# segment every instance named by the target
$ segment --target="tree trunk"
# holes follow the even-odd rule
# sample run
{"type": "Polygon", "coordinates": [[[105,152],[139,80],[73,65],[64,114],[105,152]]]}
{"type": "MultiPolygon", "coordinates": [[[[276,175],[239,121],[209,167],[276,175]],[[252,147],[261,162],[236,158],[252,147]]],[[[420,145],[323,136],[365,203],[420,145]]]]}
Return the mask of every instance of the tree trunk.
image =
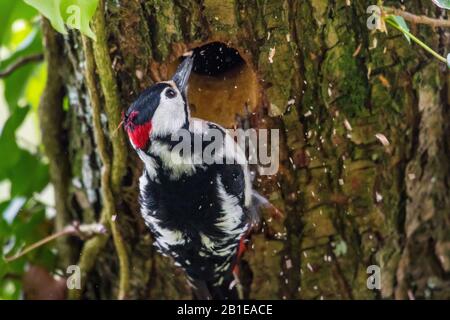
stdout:
{"type": "MultiPolygon", "coordinates": [[[[246,297],[257,299],[297,299],[450,298],[450,175],[448,70],[391,29],[388,34],[370,32],[366,26],[366,9],[373,1],[259,0],[191,0],[187,1],[139,0],[102,1],[92,24],[98,39],[92,43],[75,32],[64,38],[56,34],[44,23],[50,70],[59,74],[49,81],[41,111],[43,132],[53,132],[52,139],[44,140],[52,171],[52,180],[57,189],[58,229],[75,219],[87,223],[100,220],[107,225],[111,235],[82,242],[73,240],[60,242],[61,266],[80,264],[83,274],[83,289],[70,292],[72,298],[98,298],[163,299],[192,298],[183,273],[153,249],[151,236],[140,217],[137,199],[138,180],[142,167],[119,128],[120,115],[143,89],[155,82],[170,77],[185,50],[220,42],[237,50],[246,63],[226,72],[226,78],[194,74],[190,86],[190,100],[193,114],[229,127],[278,128],[281,133],[280,169],[276,175],[259,177],[256,187],[285,213],[277,219],[265,212],[261,230],[253,235],[241,267],[246,297]],[[367,267],[377,264],[381,269],[381,291],[367,288],[367,267]],[[70,107],[65,111],[58,89],[63,87],[70,107]]],[[[412,31],[441,52],[449,43],[449,33],[412,25],[412,31]]],[[[412,0],[407,5],[407,11],[435,16],[443,13],[428,1],[412,0]]],[[[385,5],[396,5],[398,1],[390,1],[385,5]]]]}

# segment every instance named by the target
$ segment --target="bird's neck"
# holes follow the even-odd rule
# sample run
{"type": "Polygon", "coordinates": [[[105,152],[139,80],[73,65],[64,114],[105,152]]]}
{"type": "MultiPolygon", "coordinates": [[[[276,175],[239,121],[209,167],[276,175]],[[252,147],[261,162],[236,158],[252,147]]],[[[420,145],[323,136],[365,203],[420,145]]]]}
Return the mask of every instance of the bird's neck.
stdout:
{"type": "Polygon", "coordinates": [[[177,179],[183,176],[189,176],[195,173],[197,166],[201,166],[200,162],[195,160],[197,157],[194,150],[194,134],[189,128],[189,124],[184,128],[180,129],[178,132],[161,137],[156,137],[151,140],[149,148],[145,154],[142,150],[139,155],[145,165],[147,172],[152,172],[156,177],[160,174],[169,175],[170,179],[177,179]],[[181,148],[183,150],[180,155],[181,148]]]}

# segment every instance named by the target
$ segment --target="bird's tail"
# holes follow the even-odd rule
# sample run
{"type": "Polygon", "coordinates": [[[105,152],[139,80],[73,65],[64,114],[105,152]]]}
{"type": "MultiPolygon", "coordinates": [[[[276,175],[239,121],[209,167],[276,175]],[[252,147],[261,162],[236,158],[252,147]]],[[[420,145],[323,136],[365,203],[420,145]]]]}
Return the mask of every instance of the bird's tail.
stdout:
{"type": "Polygon", "coordinates": [[[260,215],[262,209],[269,209],[271,216],[277,219],[283,217],[283,213],[276,207],[265,197],[255,190],[252,190],[252,204],[248,209],[250,220],[252,227],[258,226],[260,221],[260,215]]]}
{"type": "Polygon", "coordinates": [[[230,274],[224,277],[224,279],[220,285],[216,285],[215,283],[207,281],[197,280],[192,281],[194,297],[198,300],[240,300],[239,285],[237,277],[234,274],[230,272],[230,274]]]}

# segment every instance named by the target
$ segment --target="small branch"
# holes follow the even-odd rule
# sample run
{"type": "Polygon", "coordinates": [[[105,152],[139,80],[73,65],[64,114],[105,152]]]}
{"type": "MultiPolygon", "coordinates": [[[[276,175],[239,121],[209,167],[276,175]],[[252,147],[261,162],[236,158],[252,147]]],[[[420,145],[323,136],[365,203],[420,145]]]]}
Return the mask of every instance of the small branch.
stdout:
{"type": "MultiPolygon", "coordinates": [[[[93,57],[92,46],[87,37],[82,36],[82,44],[85,57],[85,71],[86,85],[91,104],[93,111],[93,118],[94,128],[98,127],[100,119],[100,102],[99,93],[97,92],[95,75],[95,62],[93,57]]],[[[84,287],[87,275],[94,266],[97,257],[106,244],[109,237],[95,237],[84,243],[78,263],[82,273],[81,280],[81,286],[84,287]]],[[[109,161],[103,162],[103,156],[107,152],[105,139],[101,131],[94,129],[95,140],[103,163],[102,178],[103,180],[104,175],[109,173],[109,161]]],[[[101,212],[100,221],[110,228],[110,215],[109,211],[111,206],[107,199],[103,199],[104,205],[101,212]]],[[[69,290],[68,297],[71,300],[80,300],[82,290],[69,290]]],[[[102,198],[103,196],[105,186],[102,181],[102,198]]]]}
{"type": "Polygon", "coordinates": [[[450,20],[438,19],[428,17],[424,15],[416,15],[406,11],[400,9],[388,7],[383,7],[384,11],[387,13],[403,17],[405,20],[415,24],[422,24],[429,25],[433,27],[440,27],[449,28],[450,26],[450,20]]]}
{"type": "Polygon", "coordinates": [[[104,108],[108,121],[108,129],[112,147],[111,170],[111,187],[114,195],[119,195],[121,191],[122,179],[126,173],[127,155],[127,147],[123,129],[116,132],[114,132],[121,122],[121,116],[122,106],[117,83],[116,77],[112,68],[112,64],[108,42],[108,36],[104,10],[100,10],[105,7],[105,0],[100,0],[97,12],[93,19],[93,27],[98,40],[92,43],[94,56],[98,74],[100,86],[102,90],[104,99],[104,108]]]}
{"type": "MultiPolygon", "coordinates": [[[[93,120],[94,137],[98,148],[98,152],[103,165],[101,176],[101,190],[103,205],[100,221],[110,226],[113,240],[119,260],[119,290],[118,299],[124,299],[128,290],[129,284],[129,263],[126,248],[118,227],[113,215],[116,211],[114,194],[113,190],[114,182],[114,164],[113,164],[115,157],[111,160],[107,146],[106,138],[102,127],[100,115],[101,115],[101,107],[100,96],[97,90],[97,85],[95,75],[95,61],[94,60],[95,52],[88,37],[82,36],[82,42],[86,60],[86,65],[85,74],[88,93],[91,101],[93,120]]],[[[102,37],[97,31],[97,42],[101,41],[102,37]]],[[[102,84],[102,74],[99,70],[100,81],[102,84]]],[[[109,104],[106,98],[107,94],[105,92],[105,104],[109,104]]],[[[99,11],[97,15],[102,17],[103,13],[99,11]]],[[[90,254],[90,251],[83,251],[83,254],[90,254]]],[[[93,253],[98,248],[92,247],[93,253]]],[[[113,156],[117,155],[113,149],[113,156]]]]}
{"type": "Polygon", "coordinates": [[[390,25],[399,31],[407,35],[416,43],[429,53],[442,62],[447,64],[447,59],[436,52],[427,45],[422,41],[408,31],[401,28],[394,23],[389,19],[384,20],[390,25]]]}
{"type": "Polygon", "coordinates": [[[21,67],[31,62],[38,62],[43,61],[44,57],[45,56],[41,53],[37,53],[39,54],[35,54],[27,56],[21,57],[6,67],[6,69],[2,71],[0,71],[0,78],[4,78],[8,76],[21,67]]]}
{"type": "MultiPolygon", "coordinates": [[[[47,19],[41,19],[41,26],[47,73],[45,88],[41,96],[38,108],[38,113],[43,149],[48,159],[50,180],[54,187],[54,198],[56,211],[55,222],[55,231],[63,230],[65,226],[71,223],[72,219],[68,202],[69,187],[71,179],[71,173],[68,148],[66,141],[67,134],[65,126],[66,121],[66,113],[63,108],[63,101],[65,95],[62,64],[64,65],[64,58],[63,49],[60,43],[60,37],[57,32],[52,27],[47,19]]],[[[56,245],[59,253],[58,266],[62,267],[71,264],[71,259],[75,250],[71,243],[71,239],[67,238],[59,238],[56,245]]]]}
{"type": "Polygon", "coordinates": [[[10,257],[4,257],[5,262],[11,262],[20,258],[32,251],[60,237],[70,235],[77,236],[81,239],[87,239],[92,237],[98,234],[105,234],[107,229],[101,224],[97,224],[81,225],[77,222],[67,226],[62,230],[40,240],[34,243],[27,247],[23,250],[15,255],[10,257]]]}

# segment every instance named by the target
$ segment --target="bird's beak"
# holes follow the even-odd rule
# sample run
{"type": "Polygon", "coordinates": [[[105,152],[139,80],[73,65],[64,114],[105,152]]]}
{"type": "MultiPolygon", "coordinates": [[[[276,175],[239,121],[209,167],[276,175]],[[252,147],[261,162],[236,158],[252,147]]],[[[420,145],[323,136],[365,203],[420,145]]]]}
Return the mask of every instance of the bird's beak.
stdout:
{"type": "Polygon", "coordinates": [[[192,53],[187,53],[189,54],[178,67],[172,79],[175,83],[180,91],[184,94],[186,94],[189,77],[191,73],[193,66],[194,61],[194,57],[192,53]]]}

